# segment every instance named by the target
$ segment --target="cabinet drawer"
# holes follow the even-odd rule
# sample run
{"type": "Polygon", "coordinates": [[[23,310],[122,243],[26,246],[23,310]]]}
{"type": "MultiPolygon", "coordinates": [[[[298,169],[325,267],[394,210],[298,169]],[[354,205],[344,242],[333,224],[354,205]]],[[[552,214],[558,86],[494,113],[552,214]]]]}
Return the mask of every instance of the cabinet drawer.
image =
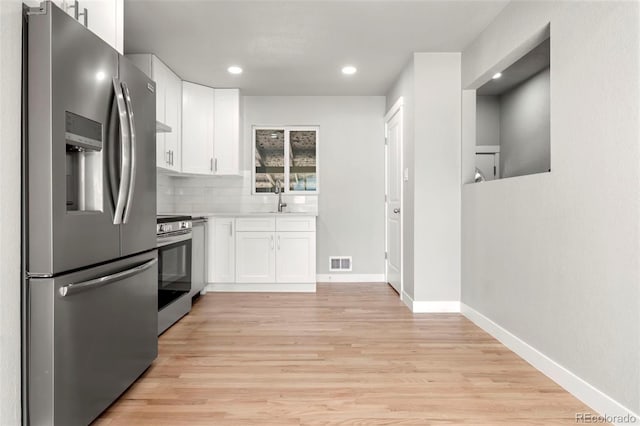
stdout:
{"type": "Polygon", "coordinates": [[[275,231],[275,217],[241,217],[236,219],[236,232],[271,232],[275,231]]]}
{"type": "Polygon", "coordinates": [[[311,216],[290,216],[286,217],[276,217],[276,230],[279,231],[304,232],[307,231],[315,231],[315,217],[311,216]]]}

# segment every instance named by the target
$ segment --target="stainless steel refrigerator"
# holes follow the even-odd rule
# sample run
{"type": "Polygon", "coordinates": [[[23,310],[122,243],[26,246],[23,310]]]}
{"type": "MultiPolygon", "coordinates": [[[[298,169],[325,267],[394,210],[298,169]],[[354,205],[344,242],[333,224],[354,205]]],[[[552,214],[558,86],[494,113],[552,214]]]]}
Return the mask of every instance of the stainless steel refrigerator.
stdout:
{"type": "Polygon", "coordinates": [[[24,8],[23,145],[23,259],[25,274],[23,286],[23,375],[25,423],[33,425],[88,425],[141,375],[157,356],[157,260],[155,226],[156,204],[155,137],[155,84],[125,58],[51,2],[45,2],[38,8],[24,8]]]}

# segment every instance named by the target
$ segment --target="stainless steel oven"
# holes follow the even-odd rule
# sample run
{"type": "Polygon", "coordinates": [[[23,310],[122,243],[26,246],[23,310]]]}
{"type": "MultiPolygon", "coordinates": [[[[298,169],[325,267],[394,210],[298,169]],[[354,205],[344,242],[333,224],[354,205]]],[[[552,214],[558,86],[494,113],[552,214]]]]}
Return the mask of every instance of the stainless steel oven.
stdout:
{"type": "Polygon", "coordinates": [[[180,216],[158,216],[157,223],[158,273],[158,310],[159,314],[158,329],[159,335],[190,311],[191,303],[189,295],[192,285],[192,225],[190,217],[180,216]]]}

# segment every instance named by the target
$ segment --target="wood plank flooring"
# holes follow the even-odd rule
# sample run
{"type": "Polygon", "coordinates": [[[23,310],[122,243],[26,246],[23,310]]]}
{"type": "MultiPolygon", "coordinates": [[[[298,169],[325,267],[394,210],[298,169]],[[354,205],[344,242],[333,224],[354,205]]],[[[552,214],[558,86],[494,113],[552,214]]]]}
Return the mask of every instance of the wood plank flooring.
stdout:
{"type": "Polygon", "coordinates": [[[576,425],[575,414],[592,411],[468,320],[459,314],[411,314],[391,288],[382,284],[319,284],[317,294],[231,293],[209,293],[196,303],[191,313],[161,336],[158,357],[150,369],[108,410],[93,424],[103,426],[162,425],[388,425],[576,425]]]}

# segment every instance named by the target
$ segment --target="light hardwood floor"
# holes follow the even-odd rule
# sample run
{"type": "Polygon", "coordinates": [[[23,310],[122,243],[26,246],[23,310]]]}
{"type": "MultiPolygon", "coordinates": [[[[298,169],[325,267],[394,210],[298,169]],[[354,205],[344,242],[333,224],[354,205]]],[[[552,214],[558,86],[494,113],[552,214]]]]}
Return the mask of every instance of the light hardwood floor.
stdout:
{"type": "Polygon", "coordinates": [[[382,284],[319,284],[317,294],[231,293],[210,293],[200,299],[191,313],[161,336],[158,357],[150,369],[94,424],[103,426],[162,425],[375,425],[390,424],[413,425],[576,425],[575,413],[592,411],[461,315],[457,314],[411,314],[391,288],[382,284]]]}

